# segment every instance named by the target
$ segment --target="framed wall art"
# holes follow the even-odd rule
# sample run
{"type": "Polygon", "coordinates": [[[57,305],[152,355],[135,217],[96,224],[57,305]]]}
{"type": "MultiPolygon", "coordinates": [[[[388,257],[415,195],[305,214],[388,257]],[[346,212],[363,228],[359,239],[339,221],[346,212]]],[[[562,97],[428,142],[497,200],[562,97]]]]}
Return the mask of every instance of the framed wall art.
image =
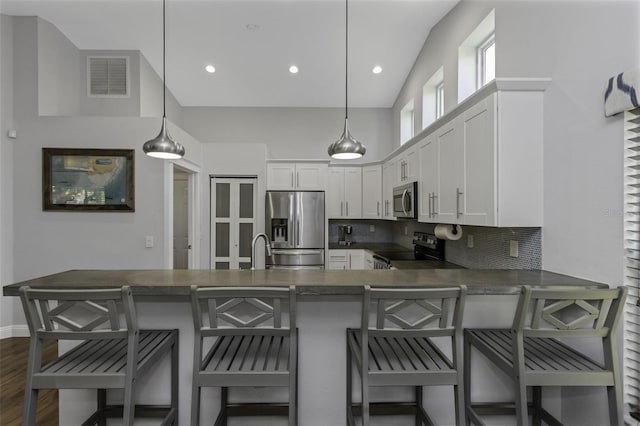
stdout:
{"type": "Polygon", "coordinates": [[[42,148],[42,155],[43,164],[42,177],[43,211],[134,211],[134,150],[124,149],[82,149],[60,148],[42,148]]]}

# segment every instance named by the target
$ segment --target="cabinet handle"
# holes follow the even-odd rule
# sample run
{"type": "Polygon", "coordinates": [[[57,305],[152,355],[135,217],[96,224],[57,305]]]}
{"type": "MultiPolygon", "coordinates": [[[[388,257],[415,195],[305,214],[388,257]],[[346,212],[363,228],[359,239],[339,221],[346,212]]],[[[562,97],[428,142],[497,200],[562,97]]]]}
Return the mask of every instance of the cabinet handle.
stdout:
{"type": "Polygon", "coordinates": [[[460,188],[456,188],[456,218],[459,218],[462,214],[462,212],[460,212],[460,195],[464,194],[458,189],[460,188]]]}
{"type": "Polygon", "coordinates": [[[341,201],[341,211],[340,216],[344,216],[344,202],[341,201]]]}
{"type": "Polygon", "coordinates": [[[348,262],[349,269],[351,269],[351,253],[349,253],[348,262]]]}
{"type": "Polygon", "coordinates": [[[438,214],[436,206],[436,200],[438,197],[434,191],[433,194],[433,217],[435,218],[437,215],[438,214]]]}
{"type": "Polygon", "coordinates": [[[428,217],[431,218],[432,216],[432,195],[433,194],[429,193],[428,198],[428,217]]]}
{"type": "Polygon", "coordinates": [[[348,201],[344,204],[346,204],[346,214],[347,218],[349,216],[348,201]]]}
{"type": "Polygon", "coordinates": [[[291,178],[291,187],[294,188],[294,176],[292,171],[291,178]]]}
{"type": "Polygon", "coordinates": [[[388,216],[389,213],[388,212],[389,200],[385,200],[385,217],[388,216]]]}
{"type": "Polygon", "coordinates": [[[381,202],[377,201],[377,215],[379,218],[380,214],[380,203],[381,202]]]}
{"type": "Polygon", "coordinates": [[[299,187],[300,185],[299,172],[297,172],[297,182],[296,186],[299,187]]]}

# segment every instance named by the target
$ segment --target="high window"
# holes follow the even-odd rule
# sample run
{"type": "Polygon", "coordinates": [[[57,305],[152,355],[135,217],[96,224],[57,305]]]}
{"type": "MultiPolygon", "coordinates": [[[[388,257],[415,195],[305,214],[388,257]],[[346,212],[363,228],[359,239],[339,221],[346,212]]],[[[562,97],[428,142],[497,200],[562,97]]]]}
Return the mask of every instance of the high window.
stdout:
{"type": "Polygon", "coordinates": [[[402,108],[400,115],[400,139],[401,145],[403,144],[414,136],[414,101],[412,100],[402,108]]]}
{"type": "Polygon", "coordinates": [[[444,113],[444,81],[442,81],[436,86],[435,95],[435,115],[436,119],[442,117],[444,113]]]}
{"type": "Polygon", "coordinates": [[[491,33],[477,48],[477,58],[478,80],[477,88],[481,87],[491,81],[495,79],[495,33],[491,33]]]}
{"type": "Polygon", "coordinates": [[[422,120],[422,128],[424,129],[440,117],[444,115],[444,92],[443,67],[440,67],[428,80],[423,87],[422,120]]]}
{"type": "Polygon", "coordinates": [[[496,73],[495,11],[493,9],[477,26],[458,48],[458,102],[461,102],[487,83],[495,79],[496,73]]]}

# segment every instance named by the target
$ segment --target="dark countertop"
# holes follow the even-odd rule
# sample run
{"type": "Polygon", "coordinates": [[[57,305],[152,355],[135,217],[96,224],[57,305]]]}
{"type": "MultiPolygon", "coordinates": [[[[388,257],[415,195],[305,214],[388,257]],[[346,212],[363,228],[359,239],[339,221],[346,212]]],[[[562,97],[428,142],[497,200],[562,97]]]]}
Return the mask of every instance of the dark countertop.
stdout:
{"type": "Polygon", "coordinates": [[[608,285],[550,272],[535,270],[483,270],[461,269],[438,269],[422,270],[412,269],[408,270],[187,270],[72,270],[33,279],[9,285],[3,287],[3,296],[19,296],[18,288],[23,285],[48,289],[89,289],[131,286],[134,295],[151,298],[155,300],[174,301],[188,295],[190,286],[283,286],[296,285],[300,295],[340,295],[361,294],[363,285],[367,284],[376,287],[436,287],[466,284],[469,294],[518,294],[521,285],[542,286],[585,286],[606,287],[608,285]]]}
{"type": "Polygon", "coordinates": [[[392,243],[378,243],[356,242],[348,246],[344,245],[340,245],[334,242],[332,243],[330,242],[328,246],[330,250],[337,249],[353,250],[360,249],[368,250],[373,252],[380,251],[413,251],[413,249],[404,247],[398,244],[392,243]]]}
{"type": "Polygon", "coordinates": [[[391,260],[391,266],[396,268],[400,270],[415,269],[423,270],[428,269],[464,269],[464,267],[448,262],[444,261],[430,260],[391,260]]]}

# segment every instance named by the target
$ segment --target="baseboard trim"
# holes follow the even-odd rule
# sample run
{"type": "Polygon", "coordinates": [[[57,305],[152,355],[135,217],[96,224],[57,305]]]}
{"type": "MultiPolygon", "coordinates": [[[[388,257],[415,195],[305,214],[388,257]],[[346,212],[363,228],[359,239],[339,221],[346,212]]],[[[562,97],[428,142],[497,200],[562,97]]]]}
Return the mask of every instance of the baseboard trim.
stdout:
{"type": "Polygon", "coordinates": [[[27,325],[15,325],[9,326],[0,327],[0,339],[15,337],[29,337],[29,331],[27,325]]]}

